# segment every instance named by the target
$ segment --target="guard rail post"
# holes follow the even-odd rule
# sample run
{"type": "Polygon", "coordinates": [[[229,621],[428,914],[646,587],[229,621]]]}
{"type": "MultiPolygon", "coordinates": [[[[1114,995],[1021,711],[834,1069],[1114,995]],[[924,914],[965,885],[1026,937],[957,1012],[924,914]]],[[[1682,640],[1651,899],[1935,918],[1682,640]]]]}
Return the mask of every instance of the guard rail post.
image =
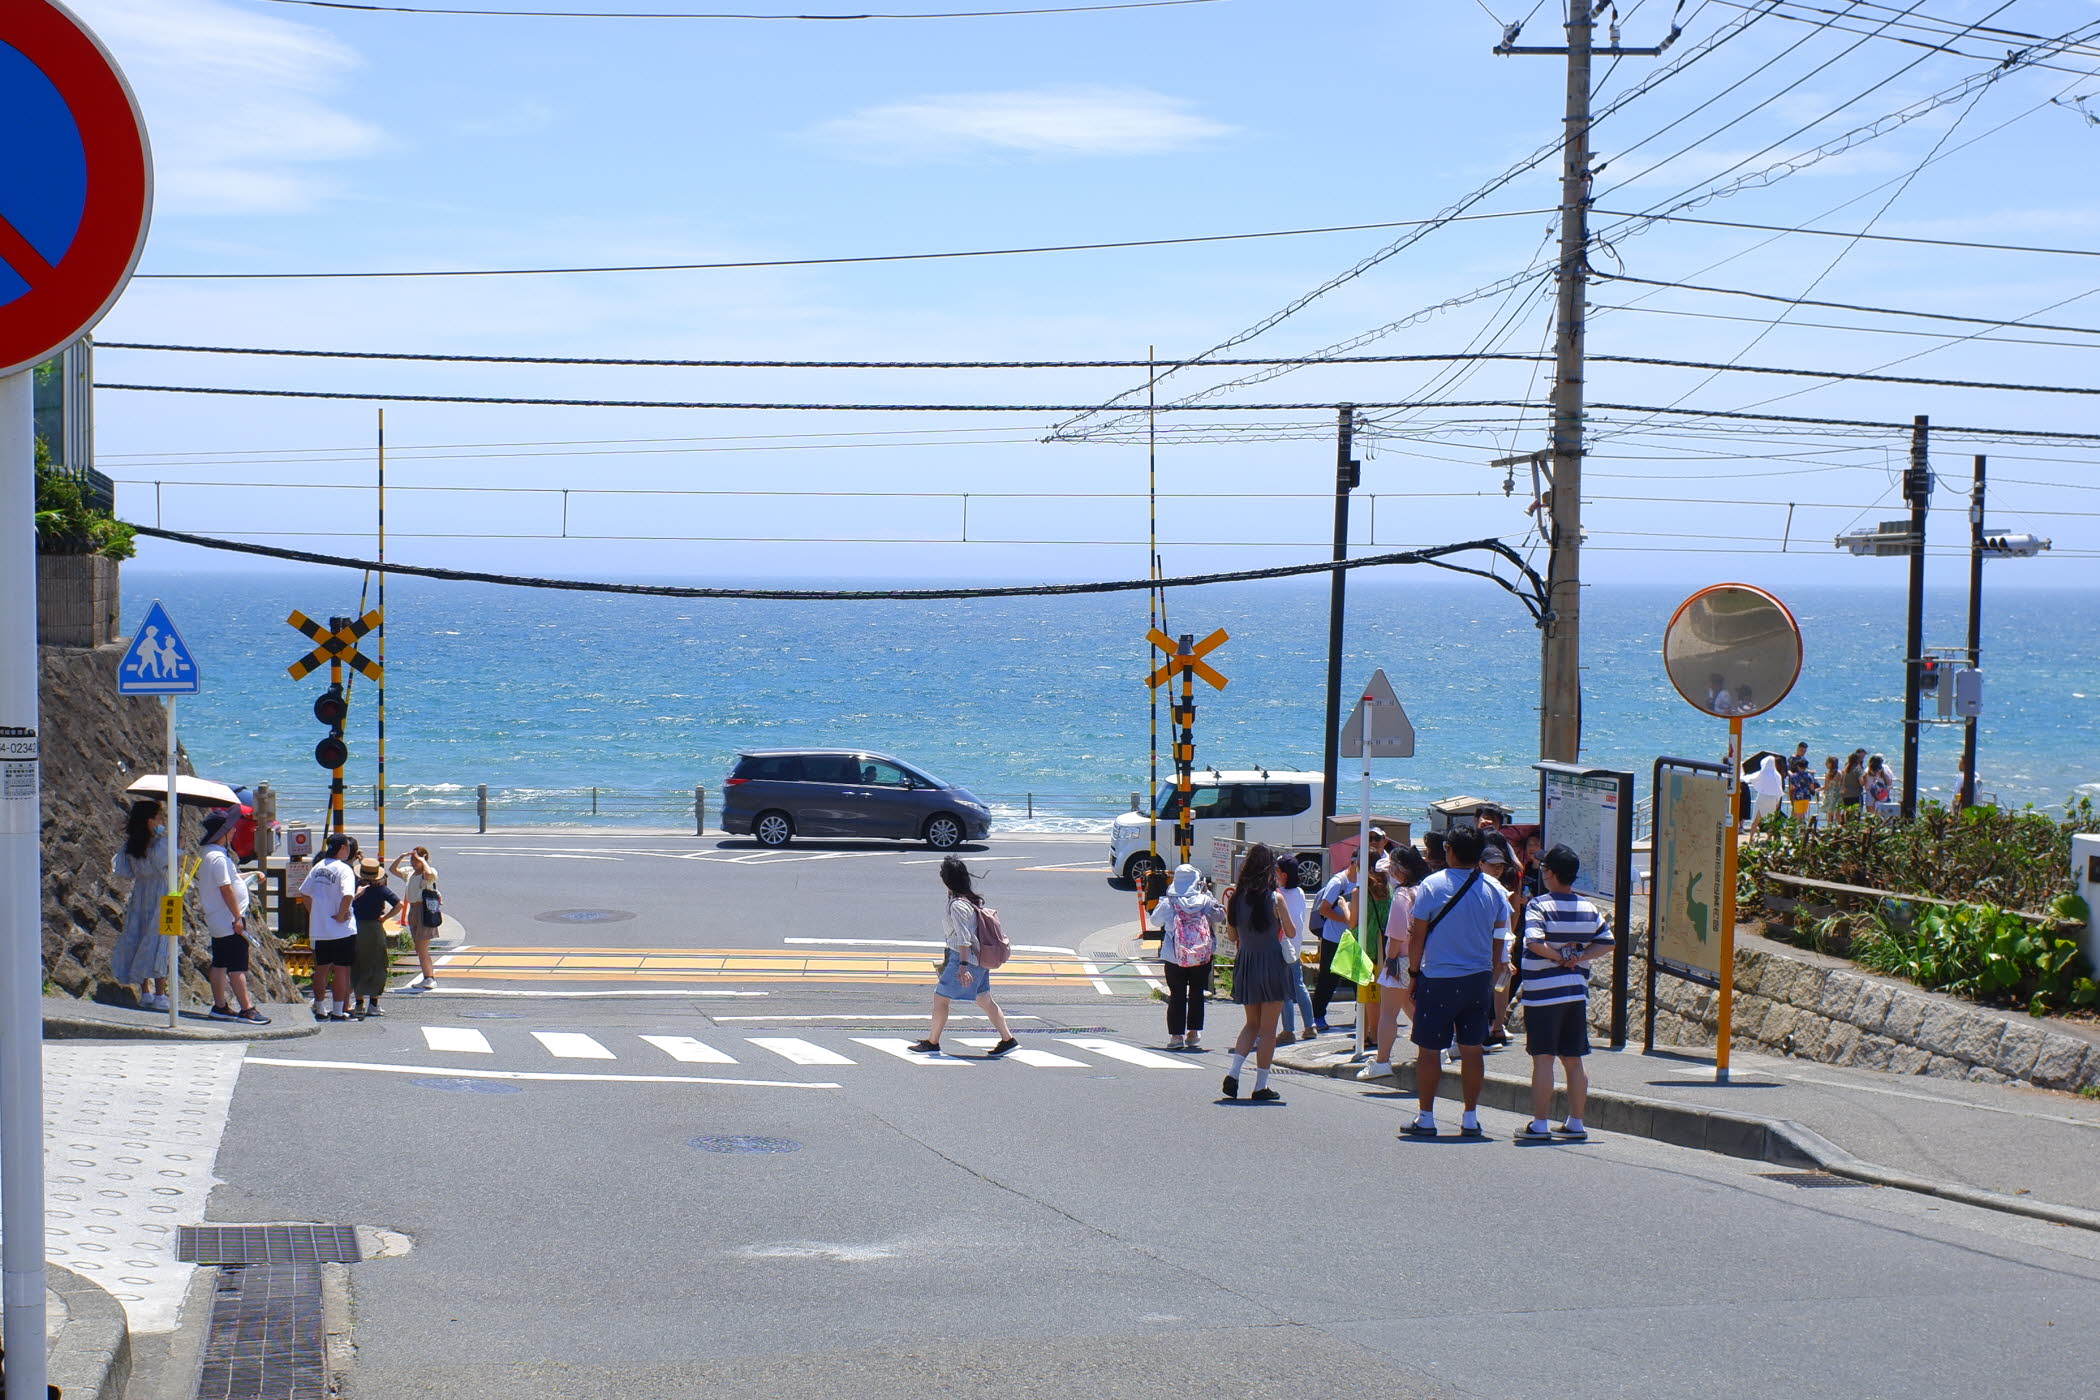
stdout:
{"type": "Polygon", "coordinates": [[[694,789],[694,807],[695,829],[696,836],[701,836],[705,834],[705,787],[696,785],[694,789]]]}
{"type": "Polygon", "coordinates": [[[488,827],[488,790],[486,784],[479,784],[477,788],[477,811],[478,829],[481,834],[486,834],[488,827]]]}

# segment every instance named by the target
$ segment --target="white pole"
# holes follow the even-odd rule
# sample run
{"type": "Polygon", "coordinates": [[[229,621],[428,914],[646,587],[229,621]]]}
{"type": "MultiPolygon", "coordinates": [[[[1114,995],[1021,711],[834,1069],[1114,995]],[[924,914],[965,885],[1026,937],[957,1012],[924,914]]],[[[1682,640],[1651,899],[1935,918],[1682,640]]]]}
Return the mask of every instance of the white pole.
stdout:
{"type": "MultiPolygon", "coordinates": [[[[1359,872],[1355,909],[1358,940],[1361,950],[1371,957],[1375,966],[1382,953],[1382,946],[1374,949],[1371,944],[1372,933],[1367,929],[1368,894],[1372,867],[1368,846],[1371,806],[1371,743],[1375,728],[1373,710],[1376,702],[1367,694],[1363,697],[1364,723],[1362,728],[1360,821],[1357,848],[1359,872]]],[[[1356,1042],[1356,1058],[1363,1058],[1366,1053],[1369,1035],[1368,1021],[1374,1005],[1364,1002],[1359,988],[1356,1042]]],[[[1389,1060],[1391,1047],[1381,1047],[1389,1060]]]]}
{"type": "Polygon", "coordinates": [[[32,380],[29,372],[0,377],[0,735],[8,736],[0,760],[0,1237],[0,1346],[4,1346],[11,1391],[23,1396],[44,1396],[47,1384],[45,1284],[45,1168],[41,1068],[41,889],[39,784],[36,757],[38,718],[32,380]]]}
{"type": "MultiPolygon", "coordinates": [[[[181,809],[178,798],[176,697],[170,694],[166,699],[166,770],[167,774],[166,839],[166,893],[173,896],[178,892],[177,876],[181,809]]],[[[163,939],[166,947],[164,964],[168,1005],[168,1026],[177,1029],[181,997],[179,960],[181,939],[179,935],[163,939]]]]}

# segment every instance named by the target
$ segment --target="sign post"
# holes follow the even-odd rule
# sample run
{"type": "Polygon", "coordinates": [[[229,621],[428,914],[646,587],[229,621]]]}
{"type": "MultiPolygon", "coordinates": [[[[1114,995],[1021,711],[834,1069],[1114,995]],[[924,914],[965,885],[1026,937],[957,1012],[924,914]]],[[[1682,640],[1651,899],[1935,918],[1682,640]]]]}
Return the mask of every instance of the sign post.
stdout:
{"type": "MultiPolygon", "coordinates": [[[[1665,630],[1661,652],[1667,675],[1682,697],[1700,712],[1728,720],[1729,734],[1719,888],[1714,893],[1718,911],[1716,1083],[1728,1083],[1732,1027],[1735,895],[1739,826],[1737,796],[1740,784],[1742,720],[1768,712],[1783,700],[1799,677],[1802,661],[1801,633],[1793,615],[1775,596],[1749,585],[1726,583],[1700,589],[1677,608],[1665,630]]],[[[1651,946],[1658,932],[1651,926],[1651,946]]]]}
{"type": "Polygon", "coordinates": [[[1582,862],[1574,888],[1586,895],[1612,901],[1612,917],[1616,933],[1612,969],[1610,1037],[1614,1050],[1626,1043],[1631,959],[1629,924],[1631,904],[1634,784],[1633,773],[1557,762],[1535,763],[1541,781],[1541,850],[1567,844],[1582,862]]]}
{"type": "Polygon", "coordinates": [[[48,0],[14,0],[0,9],[0,107],[5,109],[8,177],[0,218],[0,1237],[0,1337],[11,1387],[24,1396],[43,1396],[47,1385],[41,1018],[41,888],[34,522],[34,437],[31,371],[92,328],[123,291],[143,246],[151,201],[150,157],[138,108],[122,75],[98,41],[63,7],[48,0]]]}
{"type": "Polygon", "coordinates": [[[164,697],[166,706],[167,833],[166,838],[167,877],[159,924],[165,943],[164,974],[168,987],[168,1023],[171,1029],[177,1025],[180,1007],[179,955],[182,927],[177,875],[180,826],[177,757],[176,697],[200,692],[200,675],[194,659],[159,600],[155,600],[118,665],[118,695],[164,697]]]}
{"type": "MultiPolygon", "coordinates": [[[[1377,1001],[1376,966],[1383,960],[1382,930],[1368,930],[1365,916],[1370,903],[1366,895],[1372,871],[1366,860],[1371,820],[1371,758],[1407,758],[1415,755],[1415,737],[1412,724],[1381,668],[1365,684],[1358,703],[1342,727],[1338,740],[1339,755],[1360,759],[1360,817],[1357,831],[1358,895],[1353,905],[1358,946],[1375,967],[1372,981],[1358,985],[1356,1058],[1366,1055],[1371,1011],[1377,1001]]],[[[1388,1059],[1393,1047],[1382,1047],[1388,1059]]]]}

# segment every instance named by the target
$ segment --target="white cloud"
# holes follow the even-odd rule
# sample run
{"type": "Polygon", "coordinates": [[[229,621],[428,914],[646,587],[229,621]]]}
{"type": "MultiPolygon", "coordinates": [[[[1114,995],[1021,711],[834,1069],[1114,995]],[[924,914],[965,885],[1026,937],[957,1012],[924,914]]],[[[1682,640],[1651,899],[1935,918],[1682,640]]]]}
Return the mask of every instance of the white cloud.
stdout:
{"type": "Polygon", "coordinates": [[[332,182],[306,167],[365,154],[380,146],[380,129],[327,104],[344,74],[358,65],[359,55],[315,27],[251,14],[218,0],[74,0],[75,7],[115,54],[139,97],[153,145],[157,212],[186,214],[287,213],[310,209],[334,192],[332,182]]]}
{"type": "Polygon", "coordinates": [[[813,128],[812,136],[862,157],[880,160],[949,159],[1008,152],[1044,157],[1153,155],[1181,150],[1230,133],[1234,128],[1194,114],[1188,101],[1144,89],[1075,85],[1028,90],[934,95],[865,108],[813,128]]]}

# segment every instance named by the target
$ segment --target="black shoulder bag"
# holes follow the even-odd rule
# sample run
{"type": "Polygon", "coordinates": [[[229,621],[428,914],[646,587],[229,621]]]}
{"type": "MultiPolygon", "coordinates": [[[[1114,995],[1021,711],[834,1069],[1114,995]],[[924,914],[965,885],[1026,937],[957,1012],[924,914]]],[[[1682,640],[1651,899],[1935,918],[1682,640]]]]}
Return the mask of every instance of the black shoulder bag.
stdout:
{"type": "MultiPolygon", "coordinates": [[[[1426,924],[1423,940],[1423,950],[1426,957],[1429,938],[1445,917],[1460,903],[1480,877],[1480,870],[1476,867],[1453,895],[1426,924]]],[[[1385,959],[1387,975],[1397,981],[1401,974],[1396,966],[1399,961],[1399,955],[1385,959]]]]}

